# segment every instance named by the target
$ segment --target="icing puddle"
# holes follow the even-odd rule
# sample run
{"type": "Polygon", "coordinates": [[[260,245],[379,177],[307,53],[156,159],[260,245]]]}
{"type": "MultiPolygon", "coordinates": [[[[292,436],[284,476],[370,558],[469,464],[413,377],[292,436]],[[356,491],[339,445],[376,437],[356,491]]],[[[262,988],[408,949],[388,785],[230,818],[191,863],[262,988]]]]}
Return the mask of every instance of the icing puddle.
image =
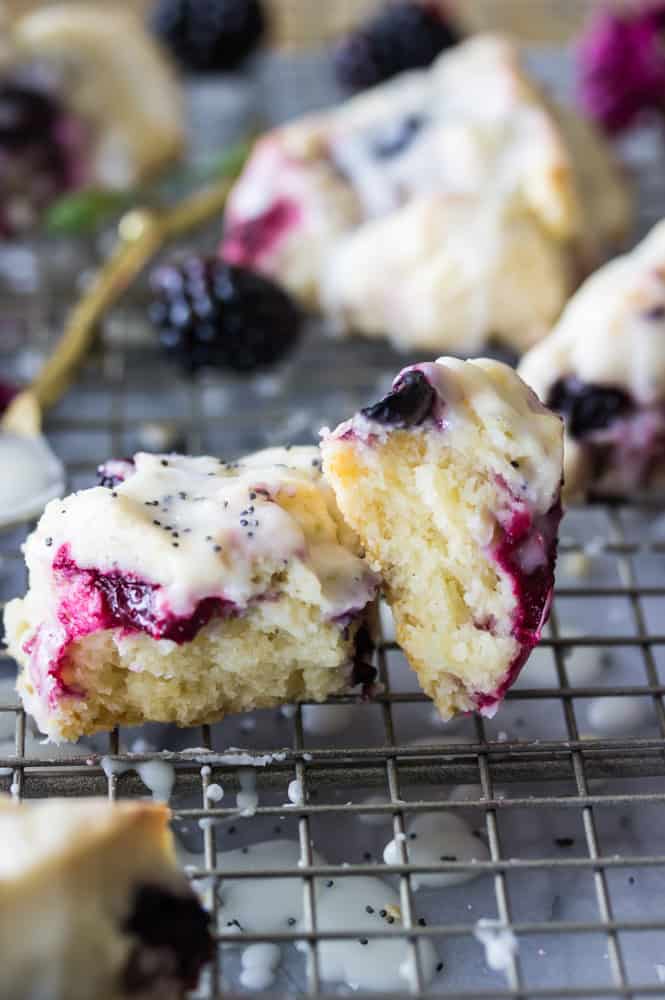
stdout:
{"type": "MultiPolygon", "coordinates": [[[[376,932],[399,924],[399,897],[393,888],[381,878],[373,876],[341,876],[314,880],[318,932],[338,932],[340,928],[358,930],[358,940],[321,940],[318,945],[320,974],[323,982],[344,984],[352,989],[379,990],[406,990],[411,973],[411,951],[407,941],[393,938],[365,938],[364,932],[376,932]]],[[[304,890],[302,880],[292,874],[283,878],[222,880],[219,890],[219,932],[226,934],[247,933],[265,935],[307,929],[303,913],[304,890]]],[[[217,867],[237,870],[284,869],[292,873],[299,865],[301,853],[297,841],[272,840],[218,854],[217,867]]],[[[282,950],[270,943],[244,947],[241,957],[240,983],[247,988],[264,989],[272,985],[282,958],[282,950]]],[[[430,940],[421,940],[418,947],[423,982],[431,982],[437,966],[437,958],[430,940]]],[[[318,852],[312,851],[312,863],[325,866],[327,860],[318,852]]],[[[182,859],[201,866],[203,857],[186,854],[182,859]]],[[[306,950],[306,942],[296,942],[297,950],[306,950]]]]}

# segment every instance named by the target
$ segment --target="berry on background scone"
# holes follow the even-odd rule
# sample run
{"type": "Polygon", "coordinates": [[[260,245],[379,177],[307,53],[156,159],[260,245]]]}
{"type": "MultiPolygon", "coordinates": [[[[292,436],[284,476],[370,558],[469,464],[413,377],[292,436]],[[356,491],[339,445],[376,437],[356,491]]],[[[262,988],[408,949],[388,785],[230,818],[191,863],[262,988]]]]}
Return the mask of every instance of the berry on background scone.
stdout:
{"type": "Polygon", "coordinates": [[[583,284],[548,337],[530,351],[521,362],[519,373],[547,405],[561,413],[565,421],[565,496],[626,496],[665,491],[665,222],[660,222],[632,252],[609,262],[583,284]]]}
{"type": "Polygon", "coordinates": [[[357,540],[342,521],[331,490],[323,481],[318,448],[272,449],[229,464],[215,458],[138,454],[130,461],[110,463],[99,471],[103,484],[49,504],[24,549],[31,580],[27,596],[8,603],[5,619],[8,646],[21,668],[17,687],[26,708],[43,732],[57,741],[123,725],[160,721],[186,725],[213,722],[226,714],[301,699],[320,701],[367,679],[365,614],[377,591],[377,578],[357,553],[357,540]]]}
{"type": "Polygon", "coordinates": [[[476,350],[491,336],[521,352],[547,333],[574,287],[624,237],[631,214],[626,188],[607,146],[588,124],[552,106],[526,72],[518,49],[506,39],[479,35],[445,52],[429,69],[404,74],[329,111],[311,115],[274,130],[260,140],[228,200],[221,254],[229,263],[253,267],[276,278],[308,305],[322,308],[343,331],[388,337],[401,348],[476,350]]]}
{"type": "Polygon", "coordinates": [[[389,394],[322,437],[324,473],[334,489],[342,514],[361,539],[371,567],[381,574],[395,621],[397,640],[444,719],[472,709],[492,716],[538,640],[549,611],[553,589],[558,527],[561,515],[562,424],[506,364],[484,359],[470,361],[444,358],[407,368],[398,375],[389,394]]]}
{"type": "Polygon", "coordinates": [[[71,3],[50,5],[21,17],[5,34],[0,92],[0,237],[22,232],[38,223],[44,210],[62,193],[87,186],[116,189],[129,188],[154,173],[181,153],[184,141],[182,97],[175,74],[136,16],[116,3],[103,7],[71,3]]]}
{"type": "Polygon", "coordinates": [[[197,983],[200,970],[212,955],[213,945],[208,916],[175,862],[173,839],[168,826],[169,812],[164,806],[143,802],[113,802],[103,799],[51,799],[19,804],[0,796],[0,945],[3,957],[0,969],[0,995],[13,1000],[34,1000],[38,997],[83,1000],[98,997],[107,1000],[181,1000],[197,983]]]}

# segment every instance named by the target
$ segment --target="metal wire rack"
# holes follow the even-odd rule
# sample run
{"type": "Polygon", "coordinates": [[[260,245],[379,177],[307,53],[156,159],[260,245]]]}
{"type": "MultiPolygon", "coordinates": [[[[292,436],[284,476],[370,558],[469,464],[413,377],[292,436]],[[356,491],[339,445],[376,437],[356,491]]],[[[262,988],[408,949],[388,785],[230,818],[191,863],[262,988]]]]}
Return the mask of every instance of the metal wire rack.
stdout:
{"type": "MultiPolygon", "coordinates": [[[[294,879],[302,886],[304,926],[267,935],[273,943],[301,942],[305,962],[276,985],[283,993],[322,996],[335,988],[322,980],[318,950],[324,940],[357,940],[359,930],[341,926],[323,932],[318,925],[315,879],[380,875],[398,886],[403,921],[362,935],[408,941],[411,959],[408,981],[393,992],[467,998],[643,997],[663,995],[665,932],[663,822],[665,815],[665,617],[665,527],[656,508],[615,505],[571,511],[564,522],[558,590],[537,672],[529,668],[495,720],[469,718],[447,730],[438,727],[393,642],[384,635],[375,656],[384,690],[371,703],[355,704],[350,696],[331,699],[340,711],[352,710],[356,721],[342,738],[311,732],[302,705],[289,714],[265,712],[188,732],[162,726],[101,736],[64,759],[35,741],[24,713],[12,698],[0,702],[0,728],[12,742],[0,744],[0,786],[20,799],[54,795],[144,796],[146,788],[133,771],[121,774],[105,766],[104,754],[128,766],[158,758],[174,764],[173,821],[181,836],[202,850],[190,876],[204,885],[220,946],[201,995],[228,997],[237,986],[230,945],[249,944],[267,937],[226,927],[218,912],[221,879],[294,879]],[[406,832],[414,815],[446,809],[465,815],[489,850],[483,862],[446,861],[429,867],[410,863],[406,832]],[[277,825],[299,844],[299,863],[291,868],[235,869],[220,865],[217,851],[258,840],[277,825]],[[473,931],[478,916],[491,916],[513,930],[519,945],[504,974],[488,971],[473,931]],[[231,791],[254,762],[260,800],[254,815],[240,818],[238,806],[215,804],[206,793],[212,781],[231,791]],[[474,872],[474,886],[415,892],[413,876],[431,871],[474,872]],[[430,986],[424,981],[417,942],[432,939],[445,964],[430,986]],[[401,863],[377,866],[380,846],[395,836],[401,863]],[[610,704],[615,710],[604,732],[586,709],[610,704]],[[612,661],[591,678],[578,667],[601,654],[612,661]],[[639,703],[635,735],[616,723],[639,703]],[[290,780],[300,782],[301,803],[283,803],[290,780]],[[456,785],[472,786],[466,798],[446,797],[456,785]],[[314,853],[323,843],[332,862],[320,865],[314,853]],[[157,754],[145,740],[166,748],[157,754]]],[[[146,423],[168,425],[174,444],[193,453],[237,454],[283,440],[313,440],[318,426],[338,420],[379,390],[403,360],[381,345],[327,340],[316,328],[284,370],[246,382],[209,377],[194,383],[181,379],[158,360],[143,318],[143,284],[108,319],[76,386],[48,418],[47,433],[66,462],[70,489],[89,484],[102,457],[129,454],[146,439],[146,423]]],[[[1,296],[0,358],[26,375],[59,327],[83,259],[95,262],[100,248],[60,247],[57,255],[21,248],[12,252],[27,283],[6,280],[1,296]]],[[[25,588],[20,547],[25,530],[0,532],[0,598],[6,600],[25,588]]],[[[653,222],[665,205],[664,173],[645,169],[655,155],[642,146],[633,160],[641,172],[641,221],[653,222]]],[[[0,666],[10,675],[13,667],[4,653],[0,666]]],[[[215,240],[211,230],[196,245],[215,240]]]]}

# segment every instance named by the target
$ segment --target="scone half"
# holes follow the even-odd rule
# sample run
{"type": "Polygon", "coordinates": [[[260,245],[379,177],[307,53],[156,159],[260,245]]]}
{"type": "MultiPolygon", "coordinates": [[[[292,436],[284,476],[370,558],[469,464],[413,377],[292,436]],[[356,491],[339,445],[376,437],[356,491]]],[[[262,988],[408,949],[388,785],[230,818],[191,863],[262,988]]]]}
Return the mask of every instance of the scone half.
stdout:
{"type": "Polygon", "coordinates": [[[121,725],[155,721],[192,725],[216,721],[226,714],[298,700],[322,701],[361,680],[356,655],[365,642],[364,618],[377,590],[377,579],[357,552],[357,541],[342,521],[331,490],[323,480],[318,448],[269,450],[228,465],[215,458],[138,454],[132,462],[111,463],[102,472],[102,485],[51,503],[24,548],[31,579],[27,596],[9,603],[5,618],[8,646],[21,668],[18,687],[24,704],[43,732],[57,742],[121,725]]]}
{"type": "Polygon", "coordinates": [[[395,618],[397,640],[444,718],[473,709],[492,716],[537,641],[551,605],[558,526],[561,515],[562,420],[544,408],[509,366],[489,360],[462,361],[444,357],[437,362],[417,365],[400,372],[388,396],[322,437],[323,471],[332,485],[342,513],[361,540],[372,568],[380,574],[395,618]]]}

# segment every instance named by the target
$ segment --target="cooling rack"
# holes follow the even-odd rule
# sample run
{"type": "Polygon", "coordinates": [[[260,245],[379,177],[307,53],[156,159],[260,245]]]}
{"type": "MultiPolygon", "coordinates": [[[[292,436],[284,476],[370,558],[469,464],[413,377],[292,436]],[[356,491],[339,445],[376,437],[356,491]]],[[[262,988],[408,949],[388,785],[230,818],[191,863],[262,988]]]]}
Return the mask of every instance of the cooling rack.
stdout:
{"type": "MultiPolygon", "coordinates": [[[[250,715],[190,731],[156,725],[95,738],[63,755],[38,741],[5,683],[0,702],[0,784],[18,798],[107,793],[111,798],[148,794],[135,768],[156,759],[172,767],[174,824],[190,865],[188,871],[213,913],[219,948],[199,995],[212,998],[238,990],[238,946],[266,940],[285,946],[282,970],[272,988],[282,995],[340,993],[321,977],[320,947],[329,940],[358,941],[354,926],[319,927],[316,880],[380,875],[398,889],[402,921],[362,933],[366,939],[404,940],[411,960],[395,993],[470,998],[647,997],[665,993],[665,711],[662,700],[665,689],[665,521],[656,507],[614,504],[571,510],[564,519],[558,585],[550,625],[541,647],[495,719],[467,718],[446,728],[437,723],[385,626],[375,656],[383,690],[365,704],[348,697],[331,698],[330,712],[340,713],[341,725],[313,728],[307,706],[250,715]],[[226,924],[218,909],[225,879],[286,879],[301,885],[303,924],[261,936],[226,924]],[[415,816],[444,810],[464,816],[486,846],[487,860],[417,865],[410,861],[407,831],[415,816]],[[219,852],[279,835],[296,842],[298,859],[290,868],[230,866],[219,852]],[[481,916],[513,931],[518,947],[500,972],[490,970],[473,930],[481,916]],[[474,883],[437,890],[413,887],[419,873],[473,873],[474,883]],[[424,979],[418,943],[431,940],[443,965],[430,984],[424,979]],[[233,793],[245,788],[248,774],[255,775],[258,804],[243,815],[233,793]],[[399,864],[380,864],[382,848],[393,837],[397,843],[399,864]],[[224,786],[222,800],[208,795],[211,783],[224,786]],[[286,794],[291,781],[299,783],[296,802],[286,794]]],[[[145,317],[146,284],[141,282],[101,326],[98,344],[66,399],[48,416],[47,434],[66,463],[70,490],[91,484],[100,459],[167,447],[231,457],[282,441],[310,442],[322,424],[332,424],[384,390],[395,370],[408,361],[382,345],[329,339],[315,323],[295,356],[278,371],[245,381],[208,375],[188,382],[159,360],[145,317]]],[[[29,377],[58,330],[71,297],[108,247],[101,243],[3,248],[0,257],[0,363],[9,376],[29,377]]],[[[322,104],[325,87],[309,55],[263,68],[251,86],[276,95],[274,118],[290,113],[288,94],[322,104]]],[[[645,132],[622,151],[639,181],[641,231],[665,209],[665,175],[658,138],[645,132]]],[[[0,599],[4,602],[25,589],[20,547],[29,525],[0,533],[0,599]]],[[[540,50],[535,61],[547,80],[561,81],[562,53],[540,50]]],[[[217,226],[197,237],[196,246],[214,246],[217,226]]],[[[3,652],[0,667],[11,678],[14,666],[3,652]]],[[[196,98],[209,106],[209,91],[196,98]]]]}

